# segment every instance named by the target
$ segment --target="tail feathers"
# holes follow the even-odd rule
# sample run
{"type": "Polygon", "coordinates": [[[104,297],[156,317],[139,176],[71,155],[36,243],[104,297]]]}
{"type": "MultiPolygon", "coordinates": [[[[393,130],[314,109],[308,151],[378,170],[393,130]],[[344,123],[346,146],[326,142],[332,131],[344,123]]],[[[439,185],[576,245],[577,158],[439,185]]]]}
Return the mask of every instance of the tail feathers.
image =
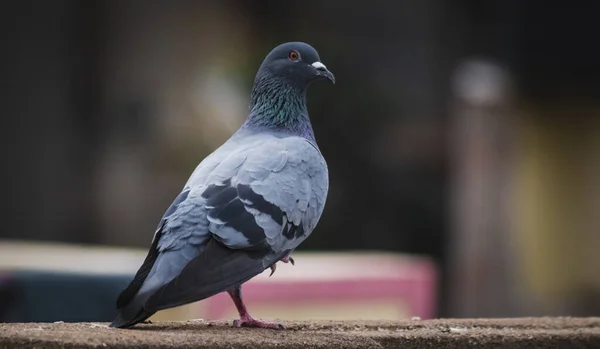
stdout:
{"type": "Polygon", "coordinates": [[[156,256],[152,261],[151,269],[142,267],[138,273],[139,278],[135,279],[126,290],[121,293],[117,302],[118,313],[114,321],[112,322],[111,327],[126,328],[143,321],[159,310],[152,307],[148,307],[147,301],[161,288],[172,280],[174,276],[178,275],[188,262],[198,254],[198,248],[190,244],[182,249],[164,252],[156,256]]]}
{"type": "Polygon", "coordinates": [[[110,325],[110,327],[117,328],[126,328],[131,327],[138,323],[142,322],[154,314],[154,312],[149,312],[144,309],[143,304],[147,297],[143,297],[143,300],[138,298],[134,299],[126,306],[118,310],[118,314],[110,325]]]}

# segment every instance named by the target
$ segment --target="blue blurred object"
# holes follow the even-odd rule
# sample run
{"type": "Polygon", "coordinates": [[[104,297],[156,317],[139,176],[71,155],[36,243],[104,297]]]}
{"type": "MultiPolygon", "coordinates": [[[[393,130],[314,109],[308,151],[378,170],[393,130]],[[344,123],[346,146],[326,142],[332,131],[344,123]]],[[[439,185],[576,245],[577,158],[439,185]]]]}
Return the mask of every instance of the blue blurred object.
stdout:
{"type": "Polygon", "coordinates": [[[116,314],[115,302],[119,293],[129,282],[133,276],[121,275],[87,275],[76,273],[68,273],[33,271],[16,271],[3,274],[0,278],[0,322],[53,322],[57,321],[72,322],[110,322],[116,314]]]}

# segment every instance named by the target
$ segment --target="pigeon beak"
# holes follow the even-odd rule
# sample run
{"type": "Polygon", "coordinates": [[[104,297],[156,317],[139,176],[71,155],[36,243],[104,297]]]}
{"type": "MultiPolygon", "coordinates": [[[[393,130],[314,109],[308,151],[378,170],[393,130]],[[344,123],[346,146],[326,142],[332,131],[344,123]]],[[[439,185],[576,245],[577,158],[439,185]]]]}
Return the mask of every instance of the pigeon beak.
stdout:
{"type": "Polygon", "coordinates": [[[316,70],[317,72],[317,76],[326,78],[335,84],[335,78],[333,74],[328,70],[324,64],[319,61],[315,61],[312,65],[316,70]]]}

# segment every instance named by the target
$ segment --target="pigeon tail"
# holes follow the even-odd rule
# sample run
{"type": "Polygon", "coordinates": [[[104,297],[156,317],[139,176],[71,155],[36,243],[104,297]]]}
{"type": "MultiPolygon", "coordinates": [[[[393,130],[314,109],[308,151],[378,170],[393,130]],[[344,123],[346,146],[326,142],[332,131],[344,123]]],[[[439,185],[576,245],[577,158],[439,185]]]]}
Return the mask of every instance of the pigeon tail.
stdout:
{"type": "MultiPolygon", "coordinates": [[[[129,304],[125,307],[119,310],[117,315],[109,327],[116,328],[126,328],[131,327],[138,323],[142,322],[154,314],[154,312],[147,312],[143,307],[143,303],[140,299],[136,299],[129,304]]],[[[144,297],[144,300],[148,297],[144,297]]]]}

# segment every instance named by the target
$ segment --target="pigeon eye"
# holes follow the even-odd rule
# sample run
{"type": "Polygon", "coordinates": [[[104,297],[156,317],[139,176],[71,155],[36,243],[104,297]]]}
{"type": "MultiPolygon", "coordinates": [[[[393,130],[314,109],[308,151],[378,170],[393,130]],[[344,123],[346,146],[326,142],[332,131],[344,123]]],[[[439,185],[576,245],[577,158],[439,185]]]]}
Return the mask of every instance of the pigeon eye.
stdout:
{"type": "Polygon", "coordinates": [[[291,51],[288,56],[291,61],[297,61],[301,58],[300,57],[299,53],[295,51],[291,51]]]}

